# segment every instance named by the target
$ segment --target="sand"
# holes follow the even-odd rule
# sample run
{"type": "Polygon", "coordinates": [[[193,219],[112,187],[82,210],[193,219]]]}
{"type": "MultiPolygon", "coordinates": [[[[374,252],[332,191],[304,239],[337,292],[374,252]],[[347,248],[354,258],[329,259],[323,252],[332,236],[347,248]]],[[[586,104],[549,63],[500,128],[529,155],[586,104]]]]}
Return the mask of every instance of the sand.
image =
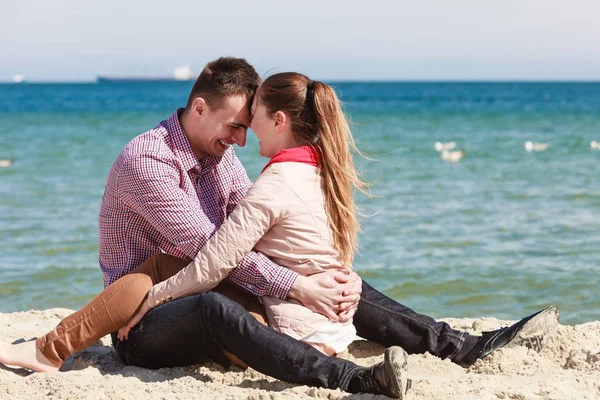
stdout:
{"type": "MultiPolygon", "coordinates": [[[[178,368],[168,368],[153,370],[124,366],[113,350],[108,335],[89,349],[78,353],[67,360],[62,372],[45,374],[0,367],[0,399],[251,399],[383,399],[387,397],[370,395],[351,395],[344,392],[283,383],[249,369],[245,371],[235,368],[227,370],[214,363],[178,368]]],[[[560,326],[541,354],[524,347],[501,349],[467,370],[428,354],[410,356],[408,374],[414,382],[407,396],[411,399],[600,399],[600,320],[575,326],[560,326]]],[[[45,333],[72,311],[64,309],[47,310],[0,314],[0,340],[11,342],[22,338],[29,339],[45,333]]],[[[384,347],[362,340],[358,340],[351,345],[347,358],[361,365],[371,365],[381,360],[384,347]]],[[[474,319],[445,319],[454,327],[474,333],[493,329],[511,322],[491,318],[474,319]]]]}

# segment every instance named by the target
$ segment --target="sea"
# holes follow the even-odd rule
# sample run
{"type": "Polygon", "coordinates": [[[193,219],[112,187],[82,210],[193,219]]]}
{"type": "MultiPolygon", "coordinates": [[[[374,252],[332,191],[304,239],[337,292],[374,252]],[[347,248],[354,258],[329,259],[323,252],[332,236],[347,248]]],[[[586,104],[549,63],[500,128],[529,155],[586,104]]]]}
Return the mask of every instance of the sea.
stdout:
{"type": "MultiPolygon", "coordinates": [[[[591,141],[600,141],[600,83],[518,82],[331,82],[341,98],[362,156],[356,154],[356,163],[371,186],[372,197],[356,195],[363,214],[359,253],[353,267],[365,281],[415,311],[438,318],[491,316],[515,320],[548,305],[558,304],[563,324],[576,324],[600,319],[600,150],[591,147],[591,141]],[[433,144],[454,142],[463,159],[457,162],[445,162],[433,144]],[[539,151],[527,152],[524,146],[530,140],[539,151]]],[[[0,84],[0,160],[12,160],[12,165],[0,168],[0,313],[57,307],[79,308],[103,288],[98,261],[98,235],[97,216],[109,169],[122,148],[136,136],[153,127],[185,104],[192,82],[111,82],[71,84],[0,84]]],[[[235,150],[253,180],[267,161],[259,156],[256,136],[249,130],[247,146],[235,150]]]]}

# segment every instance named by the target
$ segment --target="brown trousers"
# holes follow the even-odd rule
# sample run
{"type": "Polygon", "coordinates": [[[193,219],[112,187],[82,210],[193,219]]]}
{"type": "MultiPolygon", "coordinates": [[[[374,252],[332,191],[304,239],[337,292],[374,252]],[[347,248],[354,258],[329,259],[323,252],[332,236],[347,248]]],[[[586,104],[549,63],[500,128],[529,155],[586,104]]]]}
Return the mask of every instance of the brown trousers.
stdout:
{"type": "MultiPolygon", "coordinates": [[[[62,365],[65,359],[76,352],[86,348],[104,336],[120,329],[134,316],[154,284],[166,280],[188,265],[189,261],[165,254],[156,254],[130,273],[120,278],[105,289],[84,307],[62,320],[53,331],[37,339],[36,344],[42,354],[58,367],[62,365]]],[[[240,304],[245,308],[260,322],[267,326],[264,311],[257,298],[246,291],[224,280],[214,291],[221,293],[240,304]]],[[[233,362],[239,366],[246,367],[241,361],[228,352],[224,351],[225,355],[233,362]]]]}

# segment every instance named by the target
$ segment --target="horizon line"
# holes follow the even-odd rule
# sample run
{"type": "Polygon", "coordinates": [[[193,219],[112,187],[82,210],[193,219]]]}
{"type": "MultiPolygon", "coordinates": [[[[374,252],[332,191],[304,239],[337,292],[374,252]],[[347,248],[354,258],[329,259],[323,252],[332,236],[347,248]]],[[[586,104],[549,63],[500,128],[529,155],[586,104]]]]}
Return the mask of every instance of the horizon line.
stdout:
{"type": "MultiPolygon", "coordinates": [[[[521,78],[433,78],[391,78],[387,79],[371,78],[320,78],[324,82],[347,83],[600,83],[600,78],[587,79],[577,78],[547,78],[543,79],[521,78]]],[[[174,80],[158,81],[151,78],[146,79],[140,78],[128,82],[126,76],[124,81],[106,82],[100,82],[96,79],[92,80],[26,80],[22,82],[14,82],[10,80],[0,80],[0,85],[10,85],[47,84],[95,84],[118,83],[147,83],[151,82],[162,83],[166,82],[185,83],[195,82],[195,79],[191,80],[174,80]]]]}

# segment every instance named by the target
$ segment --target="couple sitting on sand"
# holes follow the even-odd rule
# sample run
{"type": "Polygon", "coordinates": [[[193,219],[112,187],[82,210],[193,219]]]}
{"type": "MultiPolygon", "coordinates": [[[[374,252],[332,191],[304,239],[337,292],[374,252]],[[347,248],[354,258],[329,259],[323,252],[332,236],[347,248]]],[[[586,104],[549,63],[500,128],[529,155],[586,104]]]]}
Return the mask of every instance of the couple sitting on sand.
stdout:
{"type": "Polygon", "coordinates": [[[406,367],[407,353],[429,353],[467,367],[506,344],[531,344],[538,352],[559,317],[554,306],[522,319],[514,325],[478,336],[459,331],[397,303],[362,281],[351,269],[359,228],[352,192],[366,188],[354,168],[352,153],[355,144],[335,91],[326,84],[294,72],[272,75],[262,83],[254,68],[241,58],[220,58],[206,65],[193,87],[186,106],[130,142],[119,155],[109,173],[99,217],[99,258],[106,288],[86,306],[65,319],[52,331],[34,341],[13,345],[0,342],[0,362],[42,372],[57,371],[67,357],[110,333],[117,353],[126,365],[156,368],[196,364],[211,359],[226,365],[248,366],[283,381],[402,398],[407,386],[406,367]],[[357,335],[388,347],[382,362],[367,369],[335,356],[345,350],[357,335]],[[249,125],[260,140],[260,154],[270,159],[253,186],[231,145],[244,146],[249,125]]]}

